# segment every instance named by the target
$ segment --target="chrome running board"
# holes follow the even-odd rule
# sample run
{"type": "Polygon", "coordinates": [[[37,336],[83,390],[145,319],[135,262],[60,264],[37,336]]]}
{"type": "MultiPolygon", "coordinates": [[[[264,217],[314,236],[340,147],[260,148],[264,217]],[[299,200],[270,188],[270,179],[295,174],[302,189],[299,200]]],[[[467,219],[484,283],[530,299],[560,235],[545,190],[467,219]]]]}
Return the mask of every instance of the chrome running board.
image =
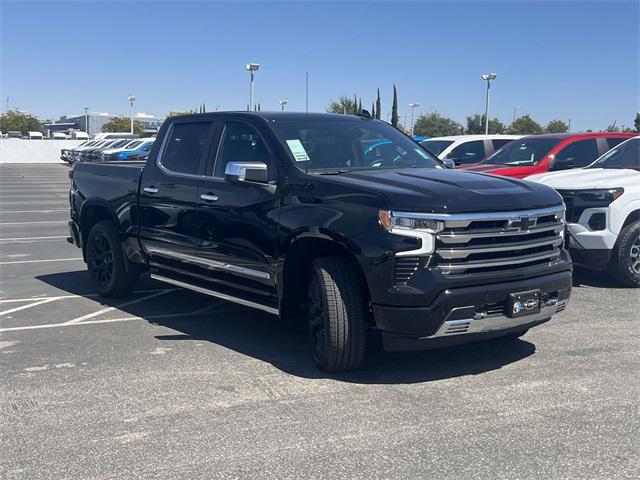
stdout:
{"type": "Polygon", "coordinates": [[[248,300],[212,290],[210,289],[187,283],[171,278],[152,273],[150,278],[191,290],[211,296],[227,301],[263,311],[275,315],[279,315],[279,309],[248,300]]]}

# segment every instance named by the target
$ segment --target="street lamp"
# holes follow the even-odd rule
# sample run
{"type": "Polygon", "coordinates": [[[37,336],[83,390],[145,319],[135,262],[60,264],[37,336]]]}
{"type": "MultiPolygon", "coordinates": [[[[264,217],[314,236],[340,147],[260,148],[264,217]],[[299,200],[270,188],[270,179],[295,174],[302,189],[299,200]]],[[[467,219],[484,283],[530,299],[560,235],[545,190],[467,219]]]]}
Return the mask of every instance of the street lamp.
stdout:
{"type": "Polygon", "coordinates": [[[84,106],[85,116],[85,128],[87,136],[89,136],[89,115],[88,117],[89,108],[88,106],[84,106]]]}
{"type": "Polygon", "coordinates": [[[485,134],[488,134],[489,130],[489,104],[490,86],[490,82],[496,78],[497,74],[494,73],[482,74],[482,79],[487,82],[486,100],[485,117],[485,134]]]}
{"type": "Polygon", "coordinates": [[[133,110],[133,106],[136,99],[136,97],[131,95],[128,96],[128,100],[130,103],[130,133],[133,134],[134,132],[134,125],[133,110]]]}
{"type": "Polygon", "coordinates": [[[408,106],[410,107],[412,112],[411,121],[411,136],[415,135],[414,134],[414,114],[415,108],[419,107],[421,105],[418,103],[410,103],[408,106]]]}
{"type": "Polygon", "coordinates": [[[259,64],[255,63],[250,63],[246,65],[246,70],[249,71],[250,75],[250,95],[249,99],[250,99],[248,110],[251,110],[253,107],[253,101],[254,79],[254,72],[258,70],[260,66],[259,64]]]}
{"type": "Polygon", "coordinates": [[[285,110],[285,106],[288,102],[287,100],[283,99],[282,98],[279,102],[279,103],[281,107],[281,111],[283,111],[285,110]]]}

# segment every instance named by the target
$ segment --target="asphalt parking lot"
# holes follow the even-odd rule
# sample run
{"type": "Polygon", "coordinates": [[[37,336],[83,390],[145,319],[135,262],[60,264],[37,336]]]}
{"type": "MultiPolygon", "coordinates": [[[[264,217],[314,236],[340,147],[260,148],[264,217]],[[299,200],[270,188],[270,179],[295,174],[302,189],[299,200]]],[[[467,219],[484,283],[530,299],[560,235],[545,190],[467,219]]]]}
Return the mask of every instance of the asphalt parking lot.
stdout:
{"type": "Polygon", "coordinates": [[[106,300],[94,295],[78,249],[66,243],[68,167],[61,165],[4,165],[0,166],[0,348],[1,374],[0,403],[2,440],[0,476],[5,479],[210,478],[346,478],[637,479],[640,475],[640,291],[611,286],[603,275],[579,272],[568,310],[510,344],[496,341],[453,349],[405,354],[382,354],[369,359],[361,372],[329,376],[314,368],[302,334],[267,315],[145,279],[128,299],[106,300]]]}

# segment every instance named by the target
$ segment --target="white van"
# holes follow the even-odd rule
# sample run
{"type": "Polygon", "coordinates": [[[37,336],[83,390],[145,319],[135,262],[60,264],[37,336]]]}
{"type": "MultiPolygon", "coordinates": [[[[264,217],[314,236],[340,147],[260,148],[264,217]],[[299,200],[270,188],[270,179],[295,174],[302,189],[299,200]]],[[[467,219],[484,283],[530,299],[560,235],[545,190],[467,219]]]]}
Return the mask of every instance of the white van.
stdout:
{"type": "Polygon", "coordinates": [[[43,140],[44,137],[42,133],[40,132],[31,131],[27,133],[27,137],[26,138],[30,140],[43,140]]]}

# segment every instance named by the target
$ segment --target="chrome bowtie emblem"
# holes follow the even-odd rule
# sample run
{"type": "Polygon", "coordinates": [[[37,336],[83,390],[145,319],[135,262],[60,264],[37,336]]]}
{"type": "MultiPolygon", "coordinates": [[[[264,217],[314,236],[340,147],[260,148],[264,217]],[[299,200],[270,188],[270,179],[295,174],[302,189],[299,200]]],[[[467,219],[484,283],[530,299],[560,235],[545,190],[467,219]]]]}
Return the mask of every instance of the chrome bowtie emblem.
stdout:
{"type": "Polygon", "coordinates": [[[507,230],[521,230],[525,231],[529,229],[537,224],[537,218],[521,217],[517,218],[511,218],[507,220],[507,230]]]}

